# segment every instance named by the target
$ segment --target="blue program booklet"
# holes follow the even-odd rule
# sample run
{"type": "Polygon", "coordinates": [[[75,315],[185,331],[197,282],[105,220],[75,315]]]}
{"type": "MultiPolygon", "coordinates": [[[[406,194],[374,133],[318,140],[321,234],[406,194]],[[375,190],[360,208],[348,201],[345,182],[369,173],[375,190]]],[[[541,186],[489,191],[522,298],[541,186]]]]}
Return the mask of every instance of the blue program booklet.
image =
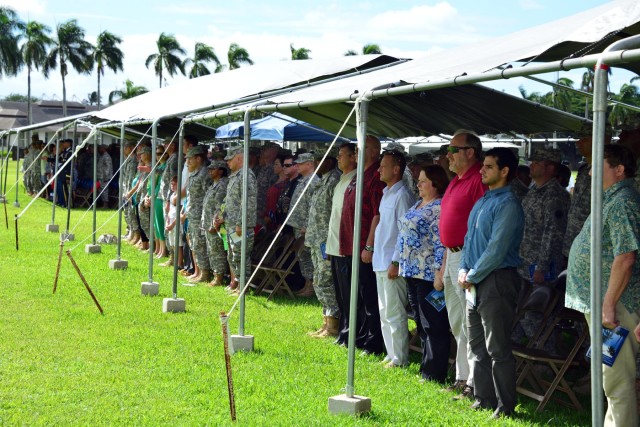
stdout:
{"type": "MultiPolygon", "coordinates": [[[[616,328],[612,329],[603,328],[602,347],[602,360],[604,364],[610,367],[612,366],[624,342],[628,335],[629,331],[621,326],[617,326],[616,328]]],[[[591,357],[591,346],[586,354],[587,359],[591,357]]]]}
{"type": "Polygon", "coordinates": [[[429,302],[438,312],[442,311],[445,306],[444,292],[433,289],[425,298],[427,302],[429,302]]]}

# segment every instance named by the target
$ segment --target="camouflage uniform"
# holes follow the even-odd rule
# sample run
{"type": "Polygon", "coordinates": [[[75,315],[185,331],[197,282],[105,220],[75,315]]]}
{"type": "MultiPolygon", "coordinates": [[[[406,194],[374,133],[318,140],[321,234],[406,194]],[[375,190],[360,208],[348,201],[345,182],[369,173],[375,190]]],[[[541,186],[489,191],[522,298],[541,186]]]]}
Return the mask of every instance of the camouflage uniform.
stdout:
{"type": "MultiPolygon", "coordinates": [[[[132,152],[128,158],[125,158],[120,171],[120,178],[122,181],[122,193],[125,194],[130,191],[132,187],[132,183],[137,171],[137,163],[135,153],[132,152]]],[[[135,213],[135,208],[130,201],[123,209],[124,217],[130,232],[139,232],[139,229],[135,213]]]]}
{"type": "MultiPolygon", "coordinates": [[[[298,204],[292,213],[287,223],[293,228],[296,239],[303,235],[303,229],[306,229],[311,203],[311,198],[315,188],[320,180],[314,172],[309,175],[301,178],[292,196],[290,207],[293,208],[297,202],[298,204]],[[306,192],[302,195],[303,191],[309,182],[311,182],[306,192]]],[[[314,270],[309,247],[303,246],[299,252],[299,261],[302,275],[308,280],[313,280],[314,270]]]]}
{"type": "Polygon", "coordinates": [[[161,180],[161,189],[159,197],[163,199],[165,202],[169,200],[170,186],[170,182],[173,176],[177,176],[179,172],[178,169],[178,159],[177,152],[173,152],[167,160],[165,164],[165,168],[161,180]]]}
{"type": "Polygon", "coordinates": [[[527,194],[529,190],[530,189],[523,184],[519,179],[516,178],[511,181],[511,189],[514,194],[518,200],[522,203],[522,202],[524,198],[527,194]]]}
{"type": "Polygon", "coordinates": [[[520,255],[523,261],[519,271],[522,277],[526,280],[530,279],[533,271],[531,266],[535,264],[535,269],[542,270],[545,274],[545,281],[553,281],[564,267],[561,250],[563,238],[567,227],[567,214],[569,210],[570,200],[569,193],[560,185],[556,179],[551,179],[540,187],[532,187],[523,200],[522,205],[525,215],[525,225],[524,234],[520,249],[520,255]]]}
{"type": "Polygon", "coordinates": [[[203,204],[206,192],[211,184],[211,180],[206,169],[204,166],[191,174],[187,186],[187,195],[188,201],[186,207],[186,214],[188,221],[188,228],[187,232],[189,236],[191,249],[198,265],[201,270],[210,270],[209,259],[207,252],[205,232],[201,229],[203,204]]]}
{"type": "Polygon", "coordinates": [[[212,232],[207,231],[212,228],[213,220],[220,211],[221,206],[224,202],[228,184],[228,177],[223,177],[209,186],[203,202],[202,219],[201,225],[205,233],[210,268],[216,274],[228,274],[228,266],[223,242],[219,235],[215,230],[212,232]]]}
{"type": "MultiPolygon", "coordinates": [[[[266,202],[266,197],[268,189],[277,182],[278,178],[273,169],[273,165],[264,165],[260,170],[256,176],[257,184],[257,212],[264,213],[266,202]]],[[[257,219],[258,223],[263,224],[263,219],[260,215],[257,219]]]]}
{"type": "Polygon", "coordinates": [[[138,202],[138,212],[139,216],[140,226],[148,238],[150,237],[150,233],[151,229],[150,224],[150,207],[144,206],[144,200],[148,193],[148,185],[149,173],[145,172],[139,172],[138,184],[139,184],[137,192],[136,198],[138,202]]]}
{"type": "Polygon", "coordinates": [[[105,152],[104,154],[98,153],[98,159],[96,167],[96,179],[100,184],[100,188],[98,192],[101,196],[100,197],[103,202],[108,202],[109,194],[109,190],[107,186],[113,175],[113,167],[112,160],[109,154],[105,152]]]}
{"type": "Polygon", "coordinates": [[[591,210],[590,204],[591,188],[590,166],[586,163],[580,166],[577,174],[569,211],[566,231],[564,237],[562,252],[564,256],[568,257],[571,246],[575,238],[581,230],[583,225],[591,210]]]}
{"type": "Polygon", "coordinates": [[[335,288],[331,273],[330,261],[323,258],[322,253],[326,243],[334,189],[340,178],[341,174],[339,170],[334,169],[324,174],[312,194],[309,206],[307,228],[305,235],[305,246],[310,248],[312,261],[314,266],[313,283],[315,293],[323,308],[323,316],[341,317],[337,302],[335,288]]]}
{"type": "MultiPolygon", "coordinates": [[[[243,170],[242,168],[230,174],[225,201],[225,206],[223,215],[229,243],[228,261],[239,282],[240,279],[241,255],[241,244],[232,243],[231,234],[235,232],[236,226],[242,227],[242,198],[243,170]]],[[[257,185],[255,176],[252,170],[248,170],[247,220],[247,229],[243,231],[246,233],[247,254],[245,270],[246,279],[249,279],[251,271],[251,253],[253,249],[254,235],[254,228],[256,224],[257,212],[257,185]]]]}

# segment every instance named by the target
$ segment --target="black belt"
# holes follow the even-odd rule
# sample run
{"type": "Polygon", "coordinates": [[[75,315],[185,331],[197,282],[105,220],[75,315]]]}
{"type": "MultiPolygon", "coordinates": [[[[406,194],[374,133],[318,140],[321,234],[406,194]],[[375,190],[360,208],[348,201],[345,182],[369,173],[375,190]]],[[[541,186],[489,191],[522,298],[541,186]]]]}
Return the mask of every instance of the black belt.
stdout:
{"type": "Polygon", "coordinates": [[[453,253],[455,253],[459,252],[463,249],[463,245],[459,245],[461,246],[450,247],[452,248],[446,248],[449,250],[453,253]]]}

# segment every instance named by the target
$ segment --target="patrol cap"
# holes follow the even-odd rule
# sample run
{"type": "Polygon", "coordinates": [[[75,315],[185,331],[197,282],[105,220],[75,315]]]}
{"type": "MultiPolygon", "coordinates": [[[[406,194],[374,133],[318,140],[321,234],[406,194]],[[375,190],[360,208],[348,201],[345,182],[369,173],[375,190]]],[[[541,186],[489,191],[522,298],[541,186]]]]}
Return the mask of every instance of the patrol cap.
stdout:
{"type": "Polygon", "coordinates": [[[189,149],[187,153],[186,158],[191,158],[198,155],[206,155],[207,151],[206,147],[205,147],[201,145],[197,145],[189,149]]]}
{"type": "Polygon", "coordinates": [[[224,169],[227,170],[227,165],[225,161],[221,160],[215,160],[213,161],[206,167],[210,170],[220,169],[224,169]]]}
{"type": "Polygon", "coordinates": [[[303,153],[299,155],[298,156],[297,158],[294,162],[294,163],[299,164],[303,163],[310,162],[314,161],[314,157],[312,153],[303,153]]]}
{"type": "Polygon", "coordinates": [[[562,152],[558,149],[540,147],[536,149],[536,151],[531,155],[530,160],[533,161],[546,161],[558,163],[561,163],[562,157],[562,152]]]}
{"type": "Polygon", "coordinates": [[[393,141],[387,144],[383,151],[396,151],[405,154],[405,148],[401,143],[393,141]]]}
{"type": "Polygon", "coordinates": [[[144,145],[140,146],[139,145],[138,152],[140,154],[150,153],[149,154],[152,152],[151,147],[144,145]]]}
{"type": "Polygon", "coordinates": [[[240,145],[236,146],[227,148],[227,154],[224,159],[226,161],[233,159],[236,155],[242,154],[244,148],[240,145]]]}

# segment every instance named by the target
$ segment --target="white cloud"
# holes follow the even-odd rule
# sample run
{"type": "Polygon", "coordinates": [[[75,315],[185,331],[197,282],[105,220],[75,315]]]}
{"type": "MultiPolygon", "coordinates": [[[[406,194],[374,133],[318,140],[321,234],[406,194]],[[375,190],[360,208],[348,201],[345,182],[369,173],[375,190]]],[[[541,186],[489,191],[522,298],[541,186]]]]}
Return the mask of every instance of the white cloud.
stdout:
{"type": "Polygon", "coordinates": [[[43,15],[46,9],[47,2],[44,0],[0,0],[0,6],[6,6],[14,10],[18,13],[22,15],[28,15],[24,19],[28,19],[29,15],[34,15],[39,16],[43,15]]]}
{"type": "Polygon", "coordinates": [[[520,5],[521,9],[526,10],[533,10],[542,9],[545,7],[536,0],[520,0],[520,5]]]}
{"type": "Polygon", "coordinates": [[[367,24],[371,27],[386,31],[396,31],[400,30],[404,32],[416,30],[428,31],[441,30],[452,24],[458,16],[457,10],[447,2],[442,2],[432,6],[417,6],[407,10],[394,10],[385,12],[372,17],[367,24]]]}

